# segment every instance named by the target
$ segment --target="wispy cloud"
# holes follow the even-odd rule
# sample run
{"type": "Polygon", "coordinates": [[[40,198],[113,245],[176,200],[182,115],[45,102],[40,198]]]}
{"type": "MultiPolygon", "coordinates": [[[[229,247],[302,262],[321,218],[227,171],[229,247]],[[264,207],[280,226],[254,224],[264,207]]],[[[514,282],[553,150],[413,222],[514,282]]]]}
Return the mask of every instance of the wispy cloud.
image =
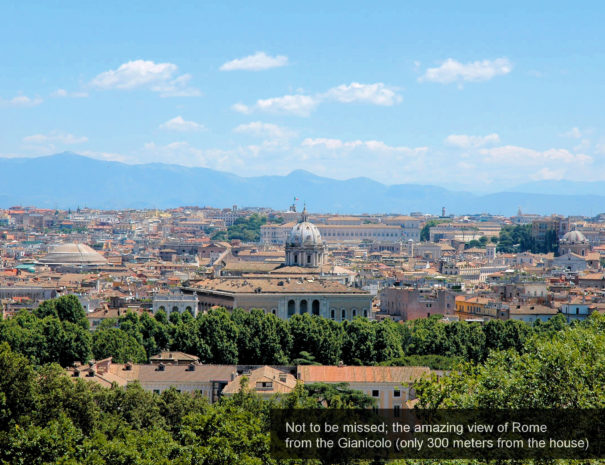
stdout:
{"type": "Polygon", "coordinates": [[[402,98],[396,91],[396,89],[388,86],[383,83],[365,84],[354,82],[334,87],[325,92],[312,95],[298,94],[259,100],[253,105],[247,105],[240,102],[233,105],[232,109],[241,113],[250,114],[256,111],[297,115],[298,116],[309,116],[321,102],[356,103],[363,103],[384,106],[390,106],[401,102],[402,98]]]}
{"type": "Polygon", "coordinates": [[[560,163],[582,165],[592,163],[592,157],[584,154],[571,152],[565,149],[556,149],[554,148],[542,151],[511,145],[480,149],[479,153],[485,157],[488,161],[500,163],[504,163],[510,166],[522,166],[547,163],[560,163]]]}
{"type": "Polygon", "coordinates": [[[465,149],[482,147],[486,145],[499,143],[501,141],[497,133],[493,133],[485,136],[473,136],[461,134],[454,134],[447,136],[445,140],[445,144],[452,147],[464,148],[465,149]]]}
{"type": "Polygon", "coordinates": [[[233,105],[232,108],[240,113],[249,114],[255,111],[259,111],[280,114],[291,114],[299,116],[309,116],[314,109],[319,104],[319,100],[313,97],[304,95],[296,94],[298,95],[287,95],[280,97],[265,99],[259,99],[254,105],[250,106],[240,103],[233,105]]]}
{"type": "Polygon", "coordinates": [[[12,106],[23,107],[31,107],[36,106],[42,103],[43,99],[39,97],[29,97],[25,95],[19,95],[7,100],[0,99],[0,104],[3,104],[12,106]]]}
{"type": "Polygon", "coordinates": [[[486,81],[498,76],[507,74],[511,72],[513,68],[512,63],[506,58],[500,58],[493,60],[486,60],[462,63],[451,58],[447,58],[440,66],[433,68],[428,68],[422,76],[418,80],[421,82],[425,81],[446,84],[456,82],[473,82],[486,81]]]}
{"type": "Polygon", "coordinates": [[[165,130],[183,132],[193,132],[205,130],[205,125],[192,121],[183,120],[182,116],[177,116],[161,124],[158,128],[165,130]]]}
{"type": "Polygon", "coordinates": [[[396,89],[387,86],[383,83],[365,84],[354,82],[348,85],[343,84],[328,90],[322,97],[333,100],[343,103],[367,103],[386,106],[391,106],[402,101],[402,97],[396,93],[396,89]]]}
{"type": "Polygon", "coordinates": [[[560,135],[566,137],[577,139],[579,139],[583,137],[583,133],[578,127],[574,127],[560,135]]]}
{"type": "Polygon", "coordinates": [[[271,139],[289,139],[297,135],[296,131],[270,123],[265,123],[260,121],[250,122],[251,123],[242,124],[234,128],[233,131],[237,133],[248,134],[258,137],[263,137],[271,139]]]}
{"type": "Polygon", "coordinates": [[[27,144],[52,144],[71,145],[83,143],[88,141],[88,138],[84,136],[77,136],[67,133],[62,133],[57,131],[53,131],[46,134],[36,134],[24,137],[22,141],[27,144]]]}
{"type": "Polygon", "coordinates": [[[77,91],[71,92],[64,89],[60,88],[51,93],[51,97],[58,98],[83,98],[88,97],[88,93],[83,91],[77,91]]]}
{"type": "Polygon", "coordinates": [[[283,55],[271,56],[268,55],[264,52],[256,52],[255,54],[240,58],[224,63],[220,68],[221,71],[232,71],[236,70],[257,71],[286,66],[288,63],[288,57],[283,55]]]}
{"type": "Polygon", "coordinates": [[[121,65],[116,69],[102,72],[90,81],[90,86],[100,89],[115,89],[128,90],[140,88],[145,88],[158,93],[163,97],[181,97],[198,96],[202,94],[198,89],[189,86],[191,74],[178,74],[178,66],[172,63],[156,63],[152,61],[134,60],[121,65]]]}
{"type": "Polygon", "coordinates": [[[427,151],[427,147],[412,148],[404,146],[391,146],[382,141],[373,140],[361,141],[363,140],[345,141],[340,139],[330,138],[307,138],[302,141],[301,146],[304,147],[321,147],[332,150],[352,150],[362,148],[374,152],[395,152],[411,154],[419,154],[427,151]]]}

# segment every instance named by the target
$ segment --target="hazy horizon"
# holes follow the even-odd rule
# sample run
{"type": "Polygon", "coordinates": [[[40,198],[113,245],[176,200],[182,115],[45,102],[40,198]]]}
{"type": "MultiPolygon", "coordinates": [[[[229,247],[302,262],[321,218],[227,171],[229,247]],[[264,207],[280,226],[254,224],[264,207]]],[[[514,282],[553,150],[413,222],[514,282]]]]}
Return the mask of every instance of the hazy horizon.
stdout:
{"type": "Polygon", "coordinates": [[[581,9],[551,2],[490,4],[473,0],[454,7],[448,3],[413,6],[391,1],[378,7],[361,2],[336,3],[310,2],[298,6],[266,1],[262,5],[180,3],[169,10],[138,0],[126,4],[110,1],[91,5],[65,1],[59,9],[38,1],[0,6],[5,25],[0,32],[6,65],[0,78],[0,120],[4,129],[0,142],[0,157],[29,157],[68,150],[94,158],[134,164],[158,162],[211,168],[243,176],[283,175],[300,168],[335,180],[364,176],[385,184],[417,183],[480,192],[496,192],[535,180],[605,181],[605,117],[599,95],[603,94],[603,66],[595,61],[605,45],[601,28],[605,14],[594,2],[581,9]]]}

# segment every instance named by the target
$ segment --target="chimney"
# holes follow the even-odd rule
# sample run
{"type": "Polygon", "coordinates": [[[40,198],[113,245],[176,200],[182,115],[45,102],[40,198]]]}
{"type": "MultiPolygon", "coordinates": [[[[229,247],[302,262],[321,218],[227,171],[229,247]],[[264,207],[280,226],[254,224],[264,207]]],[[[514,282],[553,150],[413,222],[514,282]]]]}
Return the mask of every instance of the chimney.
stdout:
{"type": "Polygon", "coordinates": [[[157,368],[156,371],[165,371],[165,367],[164,363],[160,362],[162,363],[159,363],[157,368]]]}
{"type": "Polygon", "coordinates": [[[236,372],[232,372],[231,375],[231,381],[234,381],[236,377],[236,372]]]}
{"type": "Polygon", "coordinates": [[[195,371],[195,365],[194,363],[190,363],[188,367],[187,371],[195,371]]]}

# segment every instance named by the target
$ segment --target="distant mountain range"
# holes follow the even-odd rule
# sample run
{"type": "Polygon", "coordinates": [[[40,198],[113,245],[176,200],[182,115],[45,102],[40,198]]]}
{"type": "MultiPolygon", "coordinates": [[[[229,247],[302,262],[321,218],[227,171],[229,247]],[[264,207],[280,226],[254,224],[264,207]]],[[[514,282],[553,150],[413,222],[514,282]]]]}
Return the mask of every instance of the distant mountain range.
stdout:
{"type": "Polygon", "coordinates": [[[64,153],[38,158],[0,158],[0,208],[18,205],[31,205],[49,208],[72,208],[85,206],[104,209],[131,208],[164,208],[188,205],[230,207],[235,204],[239,206],[262,206],[285,210],[295,195],[306,202],[312,212],[357,213],[408,213],[414,211],[439,214],[444,206],[448,213],[460,214],[486,212],[494,214],[514,215],[520,206],[527,213],[576,215],[594,215],[605,211],[605,183],[585,183],[565,181],[547,181],[524,184],[508,191],[483,195],[420,184],[385,185],[367,178],[338,180],[317,176],[307,171],[297,170],[285,176],[243,177],[206,168],[194,168],[159,163],[131,165],[110,161],[97,160],[71,153],[64,153]]]}

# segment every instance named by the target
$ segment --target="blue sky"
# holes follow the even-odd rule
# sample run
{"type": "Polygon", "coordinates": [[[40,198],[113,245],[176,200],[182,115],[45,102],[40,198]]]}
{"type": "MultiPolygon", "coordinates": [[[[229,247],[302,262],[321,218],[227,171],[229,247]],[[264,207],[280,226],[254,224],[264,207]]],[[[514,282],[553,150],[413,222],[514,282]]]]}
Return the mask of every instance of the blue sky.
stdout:
{"type": "Polygon", "coordinates": [[[605,180],[605,32],[605,6],[597,2],[538,2],[439,2],[238,2],[161,1],[43,2],[1,2],[0,50],[3,64],[0,79],[0,157],[39,156],[68,150],[88,156],[131,163],[163,162],[214,168],[242,175],[285,174],[297,168],[339,179],[366,176],[388,184],[411,182],[480,191],[500,190],[526,182],[545,179],[605,180]]]}

